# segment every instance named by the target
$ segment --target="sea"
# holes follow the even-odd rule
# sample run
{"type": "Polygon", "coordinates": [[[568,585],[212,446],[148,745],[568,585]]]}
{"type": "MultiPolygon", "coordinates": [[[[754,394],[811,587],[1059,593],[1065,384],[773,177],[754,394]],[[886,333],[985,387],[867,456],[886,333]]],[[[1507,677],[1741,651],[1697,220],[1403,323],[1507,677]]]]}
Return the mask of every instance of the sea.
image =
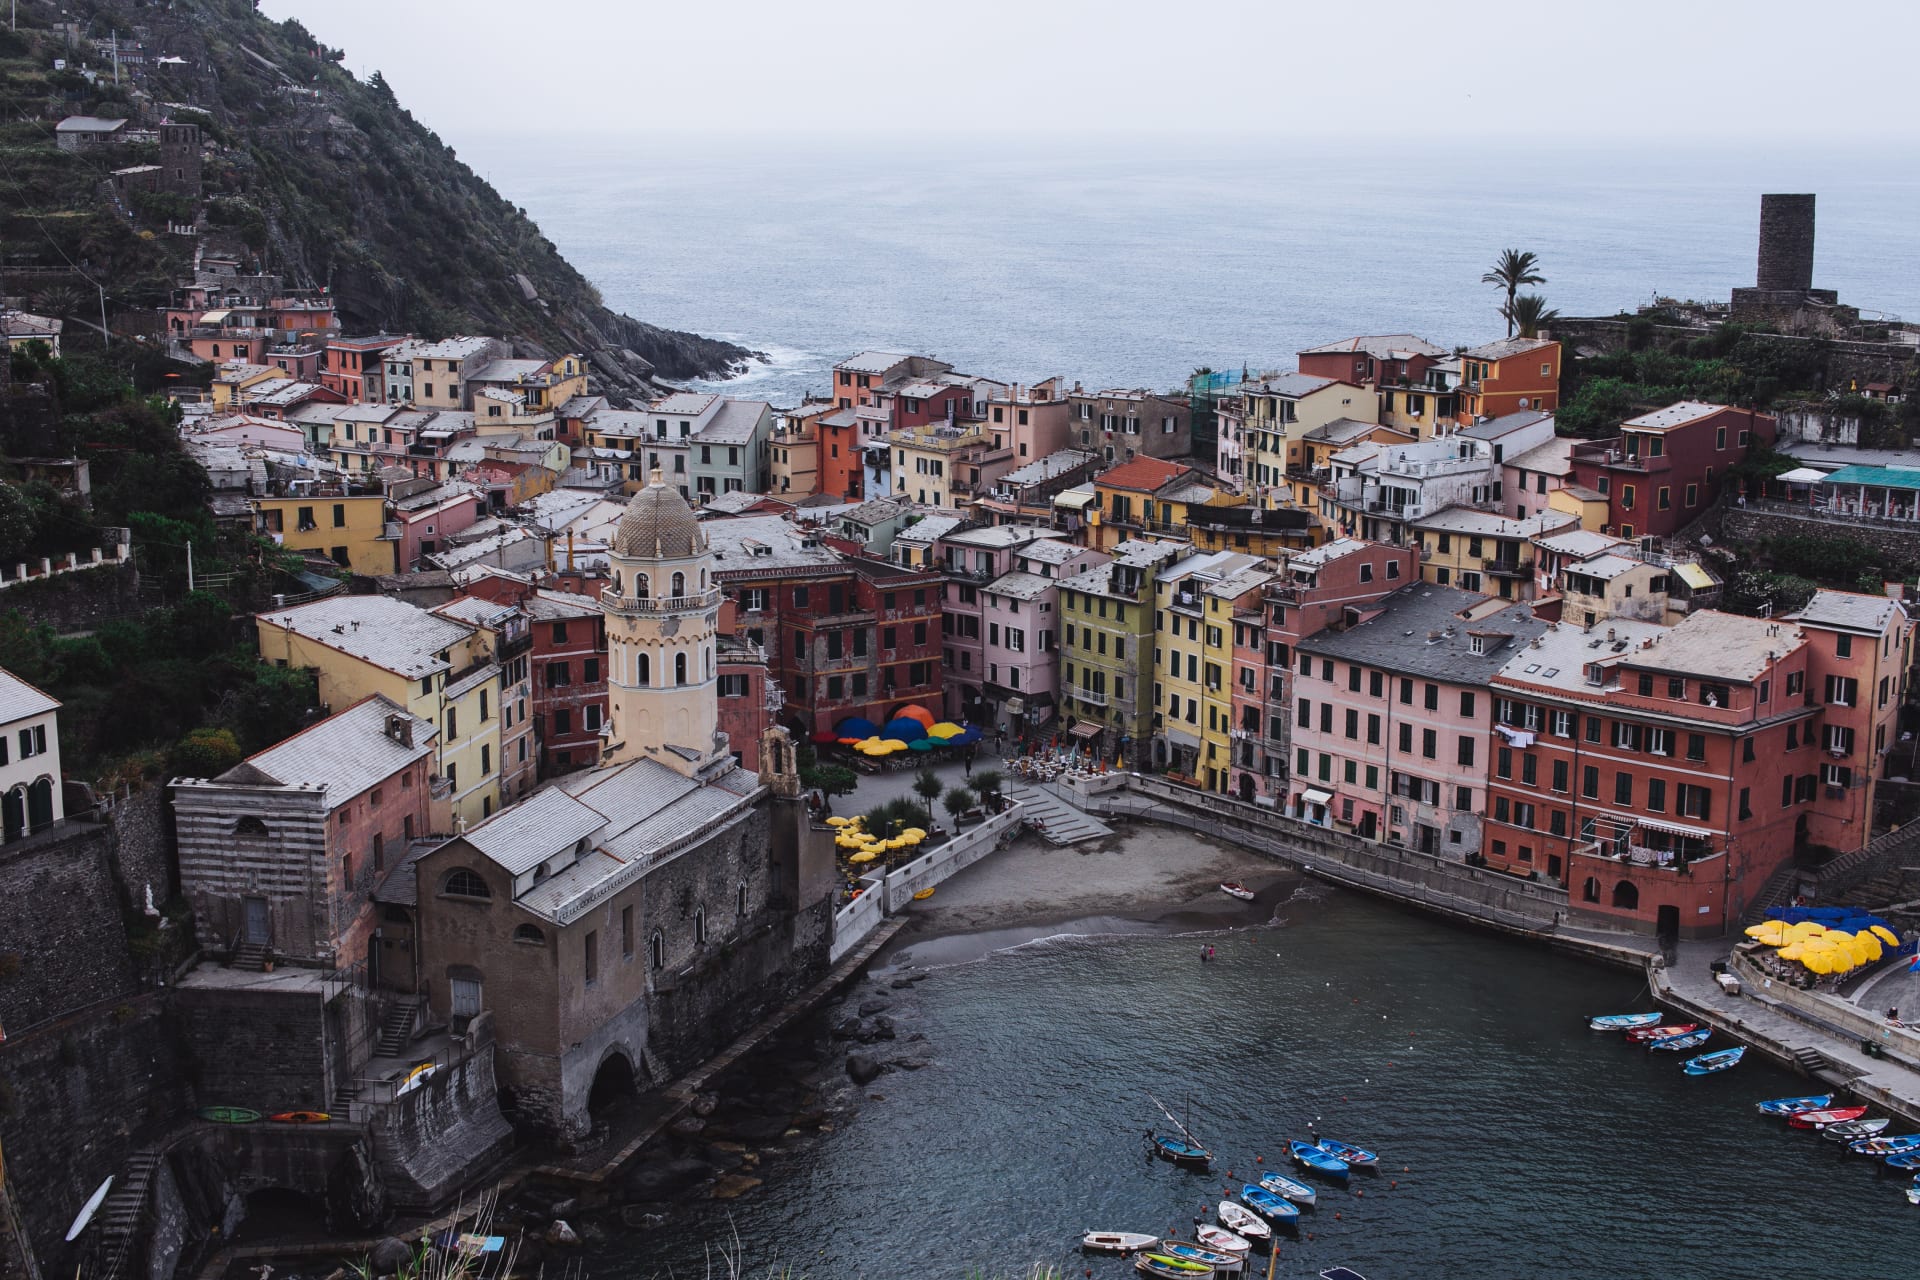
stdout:
{"type": "Polygon", "coordinates": [[[1499,292],[1479,278],[1506,247],[1538,255],[1548,304],[1566,315],[1617,314],[1660,296],[1722,300],[1754,279],[1760,194],[1809,191],[1819,195],[1815,283],[1866,311],[1920,319],[1920,173],[1881,154],[1836,147],[1567,149],[1545,144],[1416,144],[1197,139],[1193,141],[622,137],[460,139],[462,156],[530,215],[615,308],[660,325],[732,339],[768,357],[723,389],[788,405],[827,387],[831,363],[866,348],[933,354],[964,371],[1027,383],[1058,374],[1091,388],[1179,386],[1196,369],[1292,369],[1297,350],[1360,333],[1414,333],[1445,346],[1476,344],[1504,334],[1499,292]]]}

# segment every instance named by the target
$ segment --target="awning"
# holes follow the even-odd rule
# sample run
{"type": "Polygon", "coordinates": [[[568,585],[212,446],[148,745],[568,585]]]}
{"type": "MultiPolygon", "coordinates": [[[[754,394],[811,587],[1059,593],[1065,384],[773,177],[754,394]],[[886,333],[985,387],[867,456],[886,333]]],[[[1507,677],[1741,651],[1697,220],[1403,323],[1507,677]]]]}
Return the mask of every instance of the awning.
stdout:
{"type": "Polygon", "coordinates": [[[1004,710],[1011,715],[1020,715],[1026,710],[1026,704],[1024,699],[1020,697],[1011,697],[1004,703],[1004,710]]]}
{"type": "Polygon", "coordinates": [[[198,323],[209,325],[219,325],[228,319],[231,313],[225,309],[208,311],[202,314],[198,323]]]}
{"type": "Polygon", "coordinates": [[[1682,563],[1674,567],[1674,572],[1689,586],[1695,589],[1711,589],[1716,585],[1712,575],[1702,566],[1696,563],[1682,563]]]}
{"type": "Polygon", "coordinates": [[[1082,511],[1095,500],[1097,494],[1084,490],[1066,490],[1054,497],[1054,506],[1082,511]]]}
{"type": "Polygon", "coordinates": [[[1097,722],[1081,722],[1073,727],[1070,731],[1070,737],[1085,740],[1089,740],[1099,737],[1106,727],[1097,722]]]}
{"type": "Polygon", "coordinates": [[[1319,805],[1323,806],[1331,802],[1333,797],[1331,792],[1318,789],[1308,789],[1303,793],[1302,798],[1305,803],[1313,805],[1319,805]]]}
{"type": "Polygon", "coordinates": [[[1682,837],[1705,840],[1710,839],[1715,833],[1706,829],[1653,819],[1642,816],[1637,821],[1638,826],[1682,837]]]}
{"type": "Polygon", "coordinates": [[[1822,482],[1829,473],[1808,467],[1799,467],[1775,477],[1776,481],[1793,484],[1808,484],[1822,482]]]}

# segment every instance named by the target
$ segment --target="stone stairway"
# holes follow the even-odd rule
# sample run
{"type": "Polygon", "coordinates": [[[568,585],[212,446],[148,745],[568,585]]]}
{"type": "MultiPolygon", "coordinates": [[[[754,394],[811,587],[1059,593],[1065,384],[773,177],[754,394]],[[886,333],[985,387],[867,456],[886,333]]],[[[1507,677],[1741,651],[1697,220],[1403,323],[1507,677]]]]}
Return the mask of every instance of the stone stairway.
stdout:
{"type": "Polygon", "coordinates": [[[97,1280],[112,1280],[123,1270],[132,1242],[138,1234],[151,1180],[164,1157],[159,1148],[145,1148],[131,1156],[90,1227],[96,1233],[94,1247],[96,1262],[93,1270],[97,1280]]]}
{"type": "Polygon", "coordinates": [[[1767,910],[1786,905],[1790,899],[1792,887],[1804,871],[1795,864],[1790,862],[1777,870],[1764,884],[1751,901],[1741,919],[1743,925],[1750,925],[1763,921],[1767,910]]]}
{"type": "Polygon", "coordinates": [[[373,1056],[387,1058],[398,1058],[403,1056],[408,1045],[412,1041],[417,1022],[418,1004],[409,998],[396,1001],[383,1018],[376,1040],[373,1056]]]}
{"type": "Polygon", "coordinates": [[[240,943],[235,948],[230,964],[231,968],[260,972],[264,972],[267,955],[267,946],[256,943],[240,943]]]}
{"type": "Polygon", "coordinates": [[[1087,813],[1066,803],[1050,790],[1017,784],[1004,788],[1004,795],[1022,805],[1022,820],[1050,843],[1059,846],[1065,846],[1112,835],[1112,829],[1087,813]]]}

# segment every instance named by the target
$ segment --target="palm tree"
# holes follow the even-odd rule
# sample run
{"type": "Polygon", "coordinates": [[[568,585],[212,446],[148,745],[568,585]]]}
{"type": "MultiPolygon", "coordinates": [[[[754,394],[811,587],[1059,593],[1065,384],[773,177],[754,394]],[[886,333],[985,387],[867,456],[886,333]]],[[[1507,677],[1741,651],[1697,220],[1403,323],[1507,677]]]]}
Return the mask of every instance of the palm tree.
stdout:
{"type": "Polygon", "coordinates": [[[1543,296],[1536,294],[1523,294],[1516,297],[1503,312],[1509,322],[1510,334],[1517,330],[1518,336],[1525,338],[1537,337],[1540,329],[1550,326],[1558,319],[1558,312],[1547,307],[1543,296]]]}
{"type": "Polygon", "coordinates": [[[985,769],[974,774],[972,780],[972,788],[979,796],[984,807],[991,812],[997,812],[1004,779],[1000,771],[992,769],[985,769]]]}
{"type": "Polygon", "coordinates": [[[957,785],[945,793],[943,804],[958,830],[962,816],[975,805],[975,794],[969,787],[957,785]]]}
{"type": "Polygon", "coordinates": [[[1511,313],[1518,289],[1524,285],[1546,283],[1546,278],[1537,271],[1539,263],[1535,253],[1508,248],[1503,251],[1492,270],[1483,274],[1482,282],[1502,287],[1506,294],[1506,303],[1501,313],[1508,318],[1508,337],[1513,336],[1514,322],[1511,313]]]}

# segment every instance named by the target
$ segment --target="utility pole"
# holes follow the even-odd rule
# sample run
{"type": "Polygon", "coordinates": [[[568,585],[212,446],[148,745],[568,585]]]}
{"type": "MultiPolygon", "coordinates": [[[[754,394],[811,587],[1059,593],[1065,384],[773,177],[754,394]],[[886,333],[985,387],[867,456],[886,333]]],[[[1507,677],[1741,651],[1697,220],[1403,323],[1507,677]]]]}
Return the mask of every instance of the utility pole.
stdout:
{"type": "Polygon", "coordinates": [[[107,311],[105,305],[104,286],[96,284],[99,295],[101,322],[101,329],[103,337],[103,347],[111,348],[111,336],[107,320],[107,311]]]}
{"type": "Polygon", "coordinates": [[[187,582],[189,594],[193,593],[194,587],[193,558],[191,540],[186,543],[186,558],[187,582]]]}

